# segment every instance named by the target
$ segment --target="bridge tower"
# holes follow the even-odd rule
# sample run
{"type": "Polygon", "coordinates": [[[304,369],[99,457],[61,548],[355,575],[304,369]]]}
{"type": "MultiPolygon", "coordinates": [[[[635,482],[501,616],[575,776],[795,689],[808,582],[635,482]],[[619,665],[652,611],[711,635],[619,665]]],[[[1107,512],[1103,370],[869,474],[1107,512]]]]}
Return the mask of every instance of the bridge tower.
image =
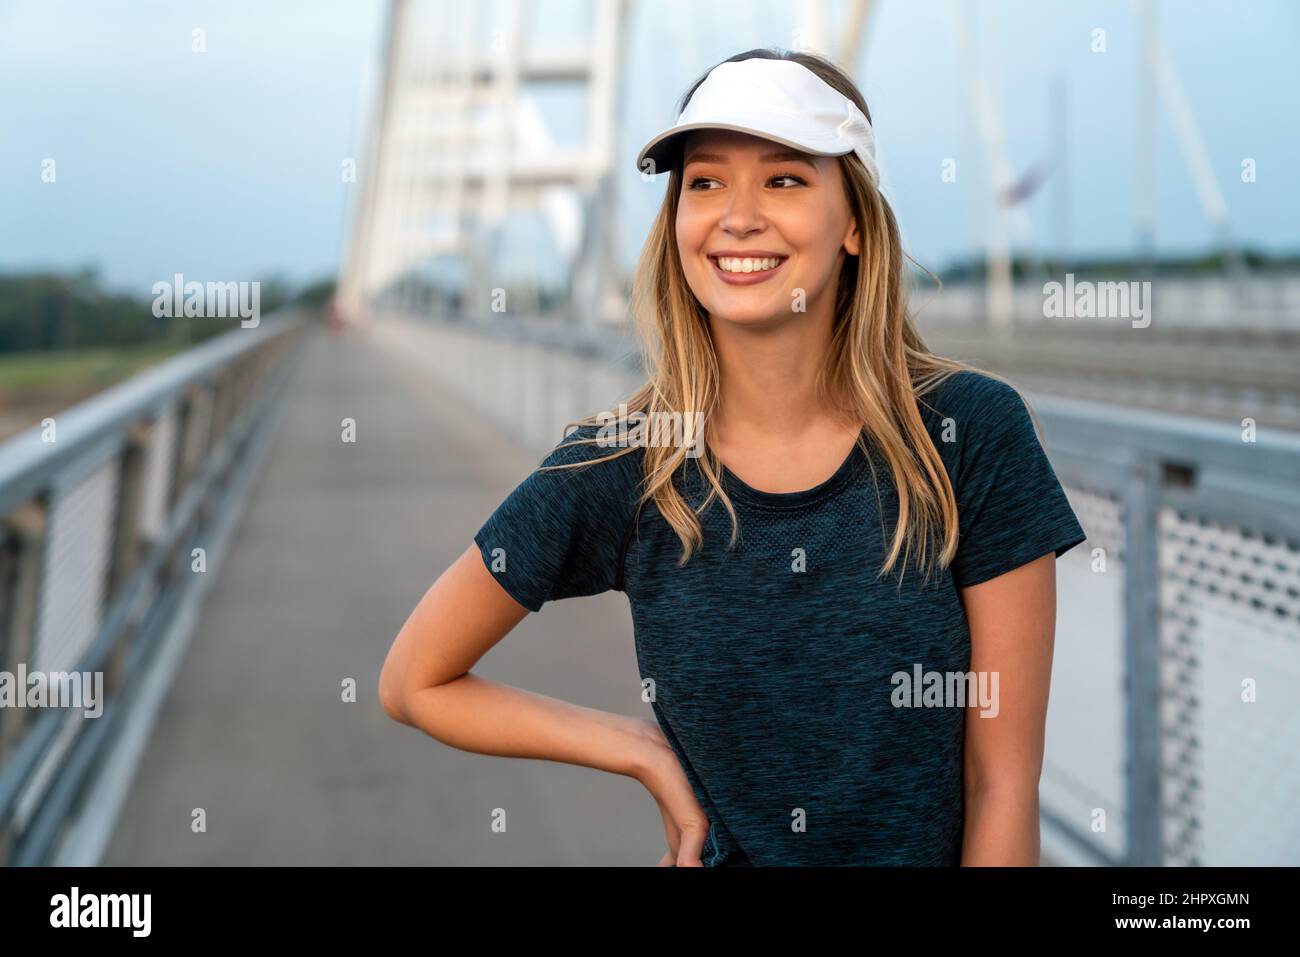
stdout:
{"type": "Polygon", "coordinates": [[[617,103],[628,0],[592,0],[587,36],[568,45],[534,42],[531,28],[541,12],[534,0],[505,0],[496,4],[419,0],[390,0],[383,76],[360,178],[361,186],[340,281],[340,304],[345,312],[360,313],[377,299],[412,312],[448,311],[479,319],[491,311],[497,285],[491,271],[504,219],[524,209],[540,211],[562,256],[576,320],[588,324],[620,320],[624,306],[615,261],[613,176],[617,103]],[[555,142],[529,89],[562,85],[583,105],[584,138],[577,145],[555,142]],[[430,280],[441,267],[463,293],[453,301],[434,302],[430,280]]]}

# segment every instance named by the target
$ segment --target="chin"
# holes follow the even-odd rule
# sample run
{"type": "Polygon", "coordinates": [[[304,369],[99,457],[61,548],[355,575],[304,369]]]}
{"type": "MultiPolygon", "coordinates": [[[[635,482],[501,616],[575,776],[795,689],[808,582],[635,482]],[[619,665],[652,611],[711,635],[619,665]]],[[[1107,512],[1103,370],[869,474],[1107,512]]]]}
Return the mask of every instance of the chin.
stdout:
{"type": "Polygon", "coordinates": [[[793,314],[790,310],[755,305],[746,307],[726,306],[716,309],[707,310],[714,320],[742,325],[762,325],[771,324],[793,314]]]}

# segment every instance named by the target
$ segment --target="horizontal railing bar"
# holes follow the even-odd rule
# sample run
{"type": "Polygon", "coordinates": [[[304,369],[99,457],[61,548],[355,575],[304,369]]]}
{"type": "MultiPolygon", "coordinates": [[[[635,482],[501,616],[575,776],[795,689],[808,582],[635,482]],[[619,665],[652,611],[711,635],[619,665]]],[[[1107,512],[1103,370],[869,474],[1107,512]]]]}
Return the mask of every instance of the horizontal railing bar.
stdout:
{"type": "Polygon", "coordinates": [[[1038,414],[1055,445],[1077,451],[1113,449],[1118,446],[1136,448],[1166,460],[1226,468],[1292,482],[1300,482],[1300,434],[1260,427],[1253,442],[1243,442],[1241,426],[1163,411],[1128,408],[1047,395],[1033,397],[1030,404],[1038,414]]]}
{"type": "Polygon", "coordinates": [[[108,740],[121,710],[117,701],[106,701],[101,716],[90,720],[93,725],[77,734],[68,754],[64,757],[48,791],[43,796],[39,811],[17,842],[12,864],[19,866],[31,866],[45,863],[45,853],[57,838],[69,807],[75,802],[80,782],[91,768],[103,742],[108,740]]]}

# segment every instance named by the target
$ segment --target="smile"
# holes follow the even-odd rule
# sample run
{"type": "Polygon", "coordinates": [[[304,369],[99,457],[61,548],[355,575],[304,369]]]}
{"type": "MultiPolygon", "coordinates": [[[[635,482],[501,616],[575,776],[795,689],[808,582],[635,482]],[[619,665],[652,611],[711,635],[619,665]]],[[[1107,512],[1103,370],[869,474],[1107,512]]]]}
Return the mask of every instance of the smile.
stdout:
{"type": "Polygon", "coordinates": [[[726,257],[708,256],[717,277],[730,284],[745,285],[761,282],[775,274],[789,257],[780,256],[772,257],[726,257]]]}

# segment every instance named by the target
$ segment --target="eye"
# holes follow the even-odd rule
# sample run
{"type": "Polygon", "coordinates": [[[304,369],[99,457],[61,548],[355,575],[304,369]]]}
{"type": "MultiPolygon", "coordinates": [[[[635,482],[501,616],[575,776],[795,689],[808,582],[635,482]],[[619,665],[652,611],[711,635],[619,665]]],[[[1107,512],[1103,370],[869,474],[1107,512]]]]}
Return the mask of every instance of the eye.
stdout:
{"type": "MultiPolygon", "coordinates": [[[[718,182],[710,177],[695,177],[688,181],[686,189],[694,191],[707,191],[701,184],[718,182]]],[[[807,181],[803,178],[794,174],[776,174],[767,181],[770,183],[779,180],[790,180],[801,186],[807,186],[807,181]]],[[[782,187],[782,189],[789,189],[789,186],[782,187]]]]}

